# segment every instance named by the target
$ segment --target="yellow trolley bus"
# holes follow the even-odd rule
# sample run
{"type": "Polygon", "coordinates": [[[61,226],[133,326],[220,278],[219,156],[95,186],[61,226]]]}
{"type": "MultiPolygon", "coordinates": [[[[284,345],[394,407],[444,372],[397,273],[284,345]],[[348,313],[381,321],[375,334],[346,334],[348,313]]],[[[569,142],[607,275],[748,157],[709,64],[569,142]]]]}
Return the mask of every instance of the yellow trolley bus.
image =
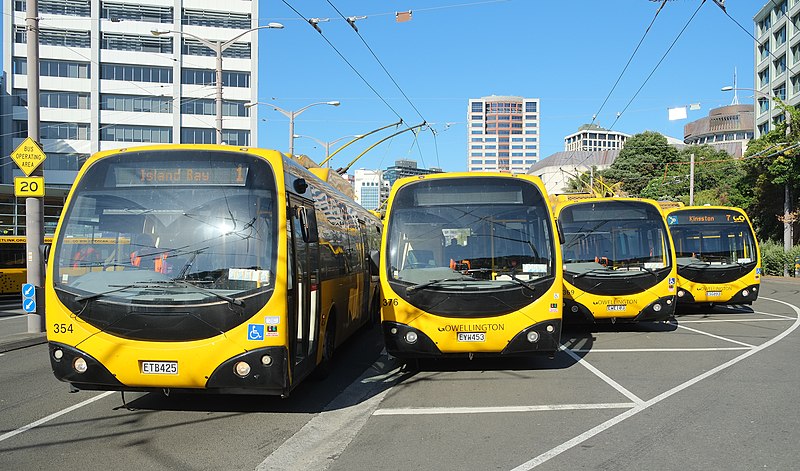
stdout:
{"type": "MultiPolygon", "coordinates": [[[[0,236],[0,302],[21,302],[21,291],[22,285],[27,281],[26,238],[23,234],[23,236],[0,236]]],[[[49,245],[52,241],[52,237],[44,237],[44,243],[49,245]]]]}
{"type": "Polygon", "coordinates": [[[69,196],[54,238],[47,269],[46,314],[50,358],[55,377],[83,390],[203,390],[212,392],[286,395],[316,368],[327,369],[335,347],[378,313],[378,283],[371,278],[368,253],[380,243],[380,222],[350,199],[316,177],[313,172],[277,151],[209,145],[159,145],[102,152],[91,157],[81,170],[69,196]]]}
{"type": "Polygon", "coordinates": [[[541,181],[537,177],[496,173],[445,173],[406,178],[396,181],[389,198],[380,264],[382,296],[382,326],[387,352],[400,358],[490,355],[518,355],[536,352],[553,353],[559,348],[561,328],[561,266],[553,219],[541,181]]]}
{"type": "Polygon", "coordinates": [[[675,256],[663,215],[655,201],[633,198],[600,198],[589,196],[559,195],[554,202],[558,227],[565,237],[561,247],[564,264],[564,295],[565,319],[576,321],[662,321],[670,318],[675,314],[676,280],[675,256]]]}
{"type": "Polygon", "coordinates": [[[688,206],[664,210],[677,255],[678,275],[678,304],[751,304],[758,296],[762,268],[759,249],[752,226],[745,212],[739,208],[718,206],[688,206]]]}

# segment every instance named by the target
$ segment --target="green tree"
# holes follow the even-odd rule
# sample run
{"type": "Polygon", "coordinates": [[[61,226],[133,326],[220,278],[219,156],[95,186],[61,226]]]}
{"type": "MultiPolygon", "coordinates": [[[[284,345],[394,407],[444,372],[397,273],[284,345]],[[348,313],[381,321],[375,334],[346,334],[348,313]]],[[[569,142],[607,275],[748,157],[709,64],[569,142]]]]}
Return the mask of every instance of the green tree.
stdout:
{"type": "Polygon", "coordinates": [[[652,179],[642,191],[640,196],[655,199],[678,201],[688,204],[690,197],[690,168],[691,154],[695,156],[694,188],[695,192],[695,204],[729,205],[738,206],[744,202],[744,198],[739,190],[738,183],[744,173],[741,162],[723,150],[719,150],[707,145],[701,146],[689,146],[679,151],[676,160],[667,164],[664,173],[652,179]]]}
{"type": "Polygon", "coordinates": [[[777,106],[785,111],[784,116],[789,116],[789,124],[785,121],[776,124],[775,129],[749,142],[747,151],[745,155],[744,174],[739,184],[744,200],[744,205],[753,222],[760,240],[783,240],[783,222],[785,191],[787,184],[791,193],[790,205],[792,209],[797,207],[798,187],[800,183],[800,130],[800,111],[776,98],[777,106]]]}
{"type": "Polygon", "coordinates": [[[676,162],[679,153],[673,146],[669,145],[666,137],[657,132],[647,131],[631,137],[627,139],[620,153],[611,166],[599,173],[609,182],[614,183],[620,182],[624,191],[631,196],[639,196],[648,183],[658,176],[663,176],[664,168],[668,162],[676,162]]]}

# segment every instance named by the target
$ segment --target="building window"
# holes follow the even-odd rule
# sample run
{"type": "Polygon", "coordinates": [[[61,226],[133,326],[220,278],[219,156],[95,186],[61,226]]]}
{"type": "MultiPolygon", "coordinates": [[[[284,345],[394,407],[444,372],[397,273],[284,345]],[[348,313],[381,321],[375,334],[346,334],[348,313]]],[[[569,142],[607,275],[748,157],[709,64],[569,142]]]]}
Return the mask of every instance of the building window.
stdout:
{"type": "Polygon", "coordinates": [[[769,122],[766,122],[759,125],[758,126],[759,134],[762,135],[767,134],[769,131],[769,122]]]}
{"type": "MultiPolygon", "coordinates": [[[[40,76],[47,76],[69,78],[90,78],[90,64],[88,63],[66,61],[48,60],[40,60],[40,76]]],[[[13,74],[27,75],[27,62],[25,58],[14,57],[13,62],[13,74]]]]}
{"type": "Polygon", "coordinates": [[[482,113],[483,109],[482,102],[477,101],[475,102],[471,102],[471,112],[476,113],[482,113]]]}
{"type": "Polygon", "coordinates": [[[775,97],[782,99],[780,100],[785,100],[786,98],[786,89],[785,84],[781,84],[778,88],[773,89],[773,93],[775,97]]]}
{"type": "Polygon", "coordinates": [[[775,78],[786,71],[786,56],[782,54],[775,62],[774,60],[775,78]]]}
{"type": "Polygon", "coordinates": [[[172,83],[172,68],[164,67],[154,67],[131,65],[103,63],[101,66],[101,79],[161,83],[172,83]]]}
{"type": "Polygon", "coordinates": [[[536,113],[538,112],[537,107],[537,102],[529,101],[530,102],[525,102],[525,112],[528,113],[536,113]]]}
{"type": "MultiPolygon", "coordinates": [[[[89,31],[39,28],[39,41],[40,45],[47,45],[71,47],[82,48],[90,48],[91,44],[89,31]]],[[[24,26],[14,25],[14,39],[16,43],[27,43],[27,32],[24,26]]]]}
{"type": "Polygon", "coordinates": [[[171,54],[173,51],[172,38],[168,37],[160,37],[148,36],[120,33],[109,33],[105,32],[101,34],[101,49],[129,51],[164,53],[171,54]]]}
{"type": "MultiPolygon", "coordinates": [[[[207,69],[182,69],[182,84],[211,85],[216,84],[216,71],[207,69]]],[[[250,72],[245,72],[223,71],[223,86],[230,87],[250,88],[250,72]]]]}
{"type": "Polygon", "coordinates": [[[183,8],[182,25],[193,25],[211,27],[239,29],[249,29],[252,25],[250,14],[237,13],[222,11],[195,10],[183,8]]]}
{"type": "MultiPolygon", "coordinates": [[[[188,144],[212,144],[216,142],[216,130],[208,128],[181,128],[181,143],[188,144]]],[[[248,130],[223,130],[222,134],[223,142],[229,145],[234,145],[245,146],[249,145],[250,133],[248,130]]]]}
{"type": "Polygon", "coordinates": [[[42,122],[40,135],[41,139],[58,139],[81,140],[89,140],[89,123],[70,123],[48,122],[42,122]]]}
{"type": "MultiPolygon", "coordinates": [[[[214,99],[183,98],[181,105],[181,112],[185,114],[202,115],[207,115],[211,116],[216,114],[216,103],[214,99]]],[[[244,106],[247,102],[229,101],[223,101],[223,116],[245,117],[249,116],[249,109],[244,106]]]]}
{"type": "Polygon", "coordinates": [[[100,110],[106,110],[136,112],[161,113],[172,113],[172,98],[167,97],[123,95],[103,94],[100,98],[100,110]]]}
{"type": "Polygon", "coordinates": [[[782,45],[786,42],[786,25],[785,25],[775,32],[774,36],[774,40],[776,48],[781,46],[782,45]]]}
{"type": "Polygon", "coordinates": [[[143,5],[132,3],[123,3],[103,2],[101,7],[100,18],[107,19],[113,21],[118,21],[122,20],[127,21],[149,22],[156,23],[173,23],[173,7],[149,5],[143,5]]]}
{"type": "MultiPolygon", "coordinates": [[[[39,14],[47,14],[73,16],[89,17],[91,13],[90,0],[42,0],[38,2],[38,10],[39,14]]],[[[15,11],[26,12],[26,0],[15,0],[15,11]]]]}
{"type": "MultiPolygon", "coordinates": [[[[203,56],[207,56],[216,57],[216,52],[199,41],[191,38],[182,38],[182,53],[186,55],[203,56]]],[[[251,59],[251,44],[246,42],[237,42],[230,45],[223,51],[222,56],[226,58],[232,58],[251,59]]]]}
{"type": "Polygon", "coordinates": [[[768,14],[765,18],[758,23],[759,29],[759,35],[761,35],[767,32],[771,27],[771,15],[768,14]]]}
{"type": "Polygon", "coordinates": [[[147,126],[127,125],[102,125],[100,129],[100,141],[107,141],[167,143],[172,142],[172,127],[166,127],[147,126]]]}
{"type": "Polygon", "coordinates": [[[44,162],[44,170],[57,170],[78,171],[81,165],[89,156],[89,154],[73,153],[63,153],[47,152],[47,158],[44,162]]]}
{"type": "Polygon", "coordinates": [[[769,83],[769,70],[770,69],[766,68],[765,69],[761,71],[758,73],[759,87],[763,87],[768,85],[769,83]]]}
{"type": "Polygon", "coordinates": [[[791,80],[792,94],[795,95],[799,93],[800,93],[800,75],[796,75],[791,78],[791,80]]]}
{"type": "MultiPolygon", "coordinates": [[[[90,109],[89,99],[90,93],[80,92],[40,91],[40,107],[45,108],[76,109],[90,109]]],[[[27,90],[15,89],[14,94],[17,106],[27,106],[27,90]]]]}

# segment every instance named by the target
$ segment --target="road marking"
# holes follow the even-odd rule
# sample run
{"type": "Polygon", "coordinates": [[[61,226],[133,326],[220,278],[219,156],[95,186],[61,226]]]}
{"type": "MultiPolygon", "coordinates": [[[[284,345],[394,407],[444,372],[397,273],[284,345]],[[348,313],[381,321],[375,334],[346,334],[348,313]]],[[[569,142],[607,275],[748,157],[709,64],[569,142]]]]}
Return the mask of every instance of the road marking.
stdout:
{"type": "Polygon", "coordinates": [[[625,420],[717,373],[726,369],[773,345],[787,336],[800,327],[800,308],[780,300],[763,297],[761,299],[779,303],[787,306],[794,310],[798,315],[793,324],[783,332],[766,342],[714,368],[667,391],[645,402],[641,405],[628,410],[613,418],[561,444],[514,468],[512,471],[524,471],[532,469],[563,453],[625,420]]]}
{"type": "Polygon", "coordinates": [[[756,347],[753,345],[731,339],[713,334],[699,330],[680,325],[677,327],[687,330],[700,334],[715,338],[729,342],[752,348],[756,347]]]}
{"type": "Polygon", "coordinates": [[[527,406],[508,406],[486,407],[420,407],[398,408],[385,408],[376,410],[372,415],[376,416],[417,415],[471,414],[490,413],[507,413],[530,412],[577,410],[624,409],[628,409],[638,405],[634,403],[599,403],[597,404],[562,404],[527,406]]]}
{"type": "Polygon", "coordinates": [[[682,325],[684,324],[699,323],[727,323],[734,322],[738,323],[761,322],[770,322],[793,321],[795,318],[780,316],[780,318],[760,319],[756,318],[746,319],[748,318],[740,319],[717,319],[695,320],[681,320],[678,322],[682,325]]]}
{"type": "Polygon", "coordinates": [[[570,351],[577,353],[640,353],[663,352],[704,352],[727,351],[738,351],[751,349],[752,347],[716,347],[705,348],[700,347],[696,348],[643,348],[639,349],[635,348],[627,349],[597,349],[593,348],[587,349],[573,349],[570,351]]]}
{"type": "Polygon", "coordinates": [[[315,416],[257,466],[256,471],[277,470],[291,470],[326,469],[345,449],[365,424],[394,384],[403,379],[407,373],[401,372],[397,361],[390,361],[385,353],[355,381],[326,406],[324,411],[315,416]]]}
{"type": "Polygon", "coordinates": [[[0,436],[0,442],[48,422],[61,416],[87,405],[114,393],[114,391],[107,391],[91,398],[43,418],[10,432],[8,432],[0,436]]]}
{"type": "Polygon", "coordinates": [[[766,312],[754,311],[754,313],[769,316],[786,319],[792,320],[796,319],[791,317],[779,314],[767,313],[766,312]]]}
{"type": "Polygon", "coordinates": [[[574,359],[575,361],[583,366],[619,392],[627,397],[637,404],[642,404],[644,401],[615,381],[606,375],[572,351],[563,345],[560,345],[559,349],[564,351],[574,359]]]}

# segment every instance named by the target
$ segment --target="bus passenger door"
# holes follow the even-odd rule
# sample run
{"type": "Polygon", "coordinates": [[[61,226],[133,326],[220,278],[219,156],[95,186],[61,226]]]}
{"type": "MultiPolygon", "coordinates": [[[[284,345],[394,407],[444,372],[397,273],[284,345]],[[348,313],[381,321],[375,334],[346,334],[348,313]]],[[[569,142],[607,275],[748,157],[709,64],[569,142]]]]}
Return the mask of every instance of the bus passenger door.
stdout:
{"type": "Polygon", "coordinates": [[[291,196],[289,200],[289,226],[287,230],[289,237],[287,241],[289,250],[287,259],[290,282],[288,288],[289,338],[294,374],[294,378],[300,378],[315,368],[316,353],[319,342],[319,251],[316,222],[313,202],[291,196]]]}

